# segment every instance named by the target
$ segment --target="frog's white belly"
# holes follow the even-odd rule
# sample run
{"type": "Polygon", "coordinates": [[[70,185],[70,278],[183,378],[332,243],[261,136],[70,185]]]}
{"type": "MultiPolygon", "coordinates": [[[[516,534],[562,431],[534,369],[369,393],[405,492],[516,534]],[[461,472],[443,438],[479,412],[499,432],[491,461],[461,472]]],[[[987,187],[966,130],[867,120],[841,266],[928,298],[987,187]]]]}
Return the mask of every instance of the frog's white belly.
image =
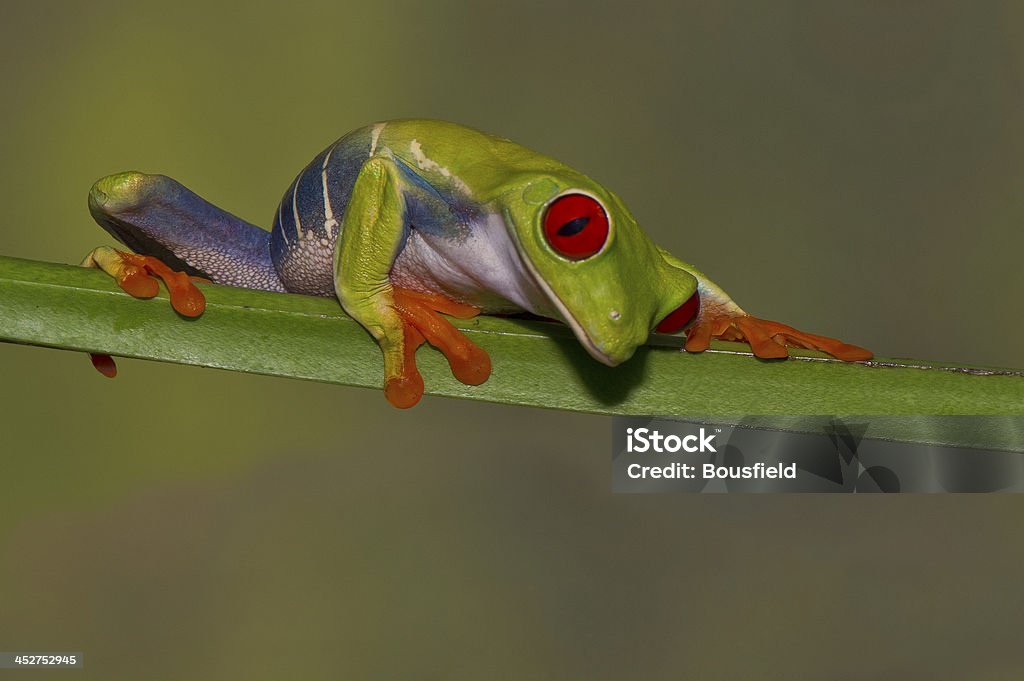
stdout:
{"type": "Polygon", "coordinates": [[[528,270],[511,240],[503,219],[499,214],[491,213],[480,217],[467,231],[454,237],[436,235],[412,228],[404,247],[392,266],[391,279],[396,285],[414,290],[443,293],[453,299],[479,307],[483,313],[511,313],[525,311],[550,318],[560,318],[553,305],[528,270]]]}

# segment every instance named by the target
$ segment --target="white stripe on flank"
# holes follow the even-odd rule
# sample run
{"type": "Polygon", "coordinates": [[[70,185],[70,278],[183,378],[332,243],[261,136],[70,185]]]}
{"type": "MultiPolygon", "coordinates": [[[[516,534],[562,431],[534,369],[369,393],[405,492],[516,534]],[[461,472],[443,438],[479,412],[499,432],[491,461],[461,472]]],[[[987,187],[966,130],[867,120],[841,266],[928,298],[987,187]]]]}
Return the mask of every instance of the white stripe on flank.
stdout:
{"type": "Polygon", "coordinates": [[[373,157],[376,152],[376,150],[380,136],[386,125],[386,123],[378,123],[373,126],[371,134],[371,145],[369,153],[369,157],[373,157]]]}
{"type": "Polygon", "coordinates": [[[334,237],[339,222],[334,218],[332,207],[329,198],[327,182],[327,168],[331,155],[338,144],[336,144],[326,153],[322,166],[322,192],[323,196],[325,217],[324,228],[329,237],[334,237]]]}
{"type": "Polygon", "coordinates": [[[284,201],[279,204],[278,223],[282,237],[284,239],[285,245],[289,243],[283,224],[283,220],[282,209],[284,201]]]}
{"type": "Polygon", "coordinates": [[[422,170],[433,170],[438,172],[445,178],[451,180],[456,188],[467,196],[471,196],[471,191],[466,183],[458,177],[452,174],[448,168],[441,165],[426,156],[422,149],[421,144],[414,138],[410,144],[410,151],[413,155],[417,163],[418,167],[422,170]]]}
{"type": "Polygon", "coordinates": [[[293,199],[292,203],[293,207],[293,212],[297,235],[298,240],[302,240],[304,236],[297,208],[297,194],[299,190],[299,185],[302,175],[296,178],[293,194],[293,199]]]}

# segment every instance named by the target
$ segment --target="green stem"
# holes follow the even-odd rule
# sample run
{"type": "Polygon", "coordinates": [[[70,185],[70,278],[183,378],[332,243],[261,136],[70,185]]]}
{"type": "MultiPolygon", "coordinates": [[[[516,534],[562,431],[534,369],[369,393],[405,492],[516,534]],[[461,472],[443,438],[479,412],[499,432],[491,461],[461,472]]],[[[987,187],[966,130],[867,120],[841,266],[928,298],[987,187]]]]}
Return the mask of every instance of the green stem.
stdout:
{"type": "MultiPolygon", "coordinates": [[[[567,328],[557,324],[495,317],[481,317],[454,323],[492,356],[493,375],[483,386],[465,386],[453,379],[440,354],[428,348],[417,355],[429,394],[592,413],[629,415],[646,414],[696,416],[723,419],[746,415],[1024,414],[1024,376],[1021,372],[989,370],[919,361],[885,360],[850,365],[807,351],[787,361],[758,361],[741,344],[717,343],[706,354],[679,353],[679,338],[656,337],[632,359],[614,370],[589,359],[567,328]]],[[[207,309],[201,318],[189,321],[173,313],[164,295],[153,301],[139,301],[121,292],[108,276],[96,270],[0,256],[0,340],[66,349],[375,388],[382,386],[381,355],[368,333],[342,312],[336,300],[206,285],[207,309]]],[[[897,425],[892,435],[928,440],[897,425]]]]}

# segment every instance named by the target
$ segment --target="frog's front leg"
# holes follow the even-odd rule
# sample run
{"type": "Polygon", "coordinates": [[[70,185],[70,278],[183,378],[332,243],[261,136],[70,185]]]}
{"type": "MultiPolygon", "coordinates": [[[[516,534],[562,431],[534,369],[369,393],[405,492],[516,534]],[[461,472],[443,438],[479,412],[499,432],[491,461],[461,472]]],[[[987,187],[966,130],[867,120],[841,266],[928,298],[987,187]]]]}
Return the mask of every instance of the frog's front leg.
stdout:
{"type": "Polygon", "coordinates": [[[376,340],[383,352],[386,398],[396,407],[407,408],[416,404],[423,395],[424,385],[415,363],[415,349],[426,340],[444,353],[456,378],[466,384],[475,385],[484,382],[490,374],[490,360],[485,351],[475,345],[438,313],[443,313],[462,318],[472,317],[478,312],[476,308],[450,300],[440,293],[416,292],[394,286],[390,279],[391,268],[405,240],[407,227],[406,193],[416,191],[393,160],[377,157],[366,162],[357,177],[334,253],[334,276],[336,292],[345,311],[363,325],[376,340]]]}

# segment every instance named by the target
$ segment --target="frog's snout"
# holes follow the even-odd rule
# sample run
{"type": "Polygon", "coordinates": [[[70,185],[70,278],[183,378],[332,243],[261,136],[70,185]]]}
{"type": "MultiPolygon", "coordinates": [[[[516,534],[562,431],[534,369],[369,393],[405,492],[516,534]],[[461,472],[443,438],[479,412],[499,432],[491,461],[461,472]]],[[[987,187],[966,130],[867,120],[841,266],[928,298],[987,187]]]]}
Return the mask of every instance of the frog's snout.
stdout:
{"type": "Polygon", "coordinates": [[[591,353],[596,359],[609,366],[617,366],[631,358],[635,352],[638,345],[632,341],[625,341],[623,342],[614,342],[604,343],[597,346],[597,354],[591,353]]]}
{"type": "Polygon", "coordinates": [[[643,344],[646,340],[646,334],[636,337],[623,330],[617,330],[617,333],[595,333],[587,337],[582,343],[592,357],[604,364],[612,367],[617,366],[631,358],[639,345],[643,344]]]}
{"type": "Polygon", "coordinates": [[[151,193],[155,185],[159,183],[163,176],[149,175],[135,171],[128,171],[107,176],[95,182],[89,193],[89,203],[90,211],[94,213],[114,214],[131,209],[144,202],[151,193]]]}

